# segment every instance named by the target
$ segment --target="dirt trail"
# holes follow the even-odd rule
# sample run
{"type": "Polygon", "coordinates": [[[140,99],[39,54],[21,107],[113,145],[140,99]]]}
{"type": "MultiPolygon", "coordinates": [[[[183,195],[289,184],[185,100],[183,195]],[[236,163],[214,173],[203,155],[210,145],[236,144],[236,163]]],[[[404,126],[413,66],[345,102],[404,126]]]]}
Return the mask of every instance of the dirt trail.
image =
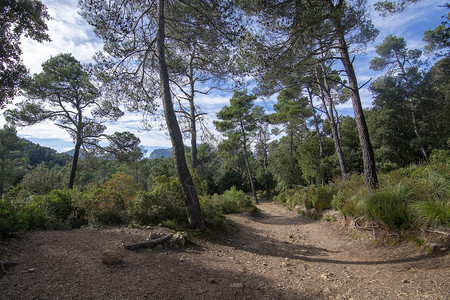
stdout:
{"type": "Polygon", "coordinates": [[[150,232],[163,229],[157,227],[143,230],[124,228],[88,228],[70,231],[29,232],[15,241],[0,243],[0,260],[18,262],[19,266],[9,267],[7,276],[0,276],[0,299],[448,299],[450,294],[450,262],[448,254],[426,254],[413,244],[392,246],[378,245],[368,239],[355,239],[334,224],[323,221],[311,221],[274,203],[260,203],[262,216],[255,218],[247,214],[228,215],[236,230],[224,244],[198,240],[181,251],[166,248],[129,251],[123,249],[122,244],[144,239],[150,232]],[[124,263],[107,267],[100,262],[100,253],[107,249],[119,249],[125,254],[124,263]]]}

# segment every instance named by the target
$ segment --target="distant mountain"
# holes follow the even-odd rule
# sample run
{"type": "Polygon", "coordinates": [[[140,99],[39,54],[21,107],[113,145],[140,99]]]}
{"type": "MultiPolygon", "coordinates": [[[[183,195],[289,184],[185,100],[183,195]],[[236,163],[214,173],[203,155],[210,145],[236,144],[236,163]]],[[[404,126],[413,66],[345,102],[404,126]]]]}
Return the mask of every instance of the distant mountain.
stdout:
{"type": "Polygon", "coordinates": [[[161,157],[165,158],[172,157],[172,148],[167,148],[169,149],[157,149],[153,150],[149,156],[150,159],[161,158],[161,157]]]}
{"type": "MultiPolygon", "coordinates": [[[[85,150],[84,149],[80,149],[79,156],[80,159],[87,157],[86,156],[85,150]]],[[[73,157],[74,153],[74,151],[76,150],[73,149],[65,152],[63,153],[69,155],[72,157],[73,157]]]]}

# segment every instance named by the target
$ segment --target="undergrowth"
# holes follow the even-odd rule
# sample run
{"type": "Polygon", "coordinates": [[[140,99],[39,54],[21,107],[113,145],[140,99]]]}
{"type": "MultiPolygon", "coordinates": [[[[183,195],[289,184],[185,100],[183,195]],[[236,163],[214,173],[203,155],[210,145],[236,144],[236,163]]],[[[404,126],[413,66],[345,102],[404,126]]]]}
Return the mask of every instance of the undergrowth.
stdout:
{"type": "MultiPolygon", "coordinates": [[[[187,226],[187,218],[184,199],[177,178],[164,175],[156,177],[151,191],[144,191],[135,183],[131,177],[123,173],[118,173],[109,180],[99,185],[91,185],[83,190],[71,189],[52,190],[48,195],[34,195],[20,186],[14,189],[0,200],[0,238],[5,238],[16,232],[33,229],[59,230],[64,229],[78,228],[84,225],[126,225],[134,227],[151,224],[155,225],[160,224],[172,228],[181,228],[187,226]]],[[[222,195],[204,196],[200,195],[200,204],[205,226],[204,231],[215,230],[224,227],[226,220],[224,214],[242,212],[256,212],[257,208],[253,204],[250,197],[233,187],[222,195]]]]}

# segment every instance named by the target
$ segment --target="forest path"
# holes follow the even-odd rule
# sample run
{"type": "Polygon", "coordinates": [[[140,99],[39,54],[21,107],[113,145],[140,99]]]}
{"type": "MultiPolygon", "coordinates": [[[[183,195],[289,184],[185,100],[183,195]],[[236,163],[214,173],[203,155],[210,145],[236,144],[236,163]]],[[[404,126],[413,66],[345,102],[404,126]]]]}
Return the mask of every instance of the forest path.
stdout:
{"type": "Polygon", "coordinates": [[[236,228],[227,241],[220,243],[196,239],[193,244],[182,250],[164,248],[129,251],[123,249],[122,244],[144,239],[151,232],[165,230],[156,226],[148,229],[112,228],[87,228],[69,231],[40,231],[27,233],[15,241],[0,242],[0,261],[18,261],[19,265],[9,268],[7,276],[0,276],[0,299],[448,299],[450,292],[450,263],[448,254],[426,254],[412,243],[390,246],[378,245],[369,239],[352,237],[332,222],[312,221],[275,203],[263,202],[259,206],[262,216],[254,217],[246,213],[227,216],[236,228]],[[100,253],[106,249],[117,249],[125,254],[123,264],[108,266],[100,263],[100,253]]]}

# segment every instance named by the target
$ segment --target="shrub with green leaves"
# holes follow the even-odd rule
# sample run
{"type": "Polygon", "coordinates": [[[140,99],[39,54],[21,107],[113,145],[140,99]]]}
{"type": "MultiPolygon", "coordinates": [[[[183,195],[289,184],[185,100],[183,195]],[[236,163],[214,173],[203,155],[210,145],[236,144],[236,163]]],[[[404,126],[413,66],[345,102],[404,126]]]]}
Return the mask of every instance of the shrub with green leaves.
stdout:
{"type": "Polygon", "coordinates": [[[227,190],[221,195],[220,200],[222,208],[222,212],[226,214],[235,213],[246,211],[253,211],[255,207],[252,202],[251,197],[246,195],[242,190],[239,190],[234,186],[227,190]]]}
{"type": "Polygon", "coordinates": [[[24,219],[22,215],[13,204],[8,201],[4,199],[0,199],[0,239],[3,239],[11,235],[12,233],[27,229],[28,225],[27,221],[24,219]]]}
{"type": "Polygon", "coordinates": [[[139,185],[135,184],[132,177],[123,173],[116,173],[112,179],[107,181],[100,186],[90,185],[85,192],[81,192],[77,195],[76,204],[79,209],[84,211],[85,216],[90,224],[99,225],[97,224],[108,225],[122,224],[129,221],[127,216],[126,209],[128,206],[132,206],[133,201],[136,196],[139,189],[139,185]]]}

